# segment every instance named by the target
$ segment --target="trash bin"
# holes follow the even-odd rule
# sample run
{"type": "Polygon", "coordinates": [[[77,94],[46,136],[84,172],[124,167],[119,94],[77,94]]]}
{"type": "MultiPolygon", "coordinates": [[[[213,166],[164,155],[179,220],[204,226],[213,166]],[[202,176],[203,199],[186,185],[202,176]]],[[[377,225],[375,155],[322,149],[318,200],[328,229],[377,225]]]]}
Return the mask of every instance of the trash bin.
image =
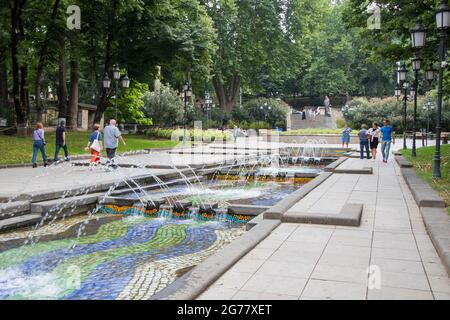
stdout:
{"type": "Polygon", "coordinates": [[[444,135],[442,140],[443,144],[448,144],[448,141],[449,135],[444,135]]]}

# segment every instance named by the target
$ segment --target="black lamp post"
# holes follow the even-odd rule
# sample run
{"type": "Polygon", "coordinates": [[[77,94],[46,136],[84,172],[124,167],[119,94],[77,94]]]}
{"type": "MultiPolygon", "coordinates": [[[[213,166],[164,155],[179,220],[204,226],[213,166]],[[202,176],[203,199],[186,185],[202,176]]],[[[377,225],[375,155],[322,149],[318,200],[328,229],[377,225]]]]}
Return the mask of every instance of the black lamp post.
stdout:
{"type": "Polygon", "coordinates": [[[186,144],[187,128],[187,105],[188,97],[189,99],[192,95],[192,93],[189,82],[187,80],[183,86],[182,92],[184,99],[184,117],[183,121],[184,129],[183,143],[184,145],[186,144]]]}
{"type": "Polygon", "coordinates": [[[265,124],[267,122],[267,118],[268,114],[270,111],[271,109],[271,105],[270,107],[266,101],[263,106],[260,106],[260,110],[261,110],[264,116],[264,120],[265,124]]]}
{"type": "MultiPolygon", "coordinates": [[[[412,66],[414,73],[414,84],[413,89],[414,93],[413,100],[414,98],[413,121],[413,137],[412,156],[416,158],[416,136],[417,114],[417,106],[418,84],[418,73],[421,67],[421,63],[422,61],[416,52],[416,56],[412,60],[412,66]]],[[[425,42],[426,36],[425,29],[422,24],[420,19],[418,20],[415,27],[411,31],[411,40],[412,48],[418,51],[425,46],[425,42]]]]}
{"type": "Polygon", "coordinates": [[[434,160],[434,167],[433,176],[437,178],[437,177],[441,177],[441,171],[440,167],[441,163],[440,148],[442,114],[443,82],[443,73],[445,65],[445,46],[446,34],[447,30],[450,26],[450,9],[447,4],[447,0],[442,0],[439,8],[435,15],[436,19],[437,28],[440,32],[440,37],[439,56],[440,60],[439,69],[438,92],[438,100],[436,124],[436,150],[434,160]]]}
{"type": "Polygon", "coordinates": [[[430,63],[428,68],[427,69],[425,73],[426,73],[426,78],[431,88],[431,85],[435,77],[436,71],[434,68],[432,63],[430,63]]]}
{"type": "Polygon", "coordinates": [[[423,110],[426,111],[427,120],[426,137],[426,144],[428,147],[428,139],[430,131],[430,110],[434,110],[435,105],[434,104],[432,101],[429,101],[423,106],[423,110]]]}
{"type": "Polygon", "coordinates": [[[403,149],[407,149],[406,138],[406,130],[407,122],[406,124],[407,112],[407,108],[408,94],[409,84],[407,81],[407,71],[406,67],[404,63],[402,63],[399,68],[397,72],[398,72],[398,80],[400,84],[397,85],[396,90],[396,95],[398,94],[397,90],[398,88],[400,92],[402,88],[404,92],[403,103],[404,108],[403,113],[403,149]]]}
{"type": "MultiPolygon", "coordinates": [[[[118,65],[116,65],[113,71],[113,77],[115,84],[115,118],[117,121],[118,115],[118,95],[120,76],[121,78],[120,70],[118,65]]],[[[109,89],[111,85],[111,81],[107,73],[105,73],[105,75],[103,79],[103,88],[105,89],[109,89]]],[[[125,75],[122,79],[122,88],[127,89],[128,89],[130,84],[130,78],[129,80],[128,75],[127,71],[125,75]]]]}

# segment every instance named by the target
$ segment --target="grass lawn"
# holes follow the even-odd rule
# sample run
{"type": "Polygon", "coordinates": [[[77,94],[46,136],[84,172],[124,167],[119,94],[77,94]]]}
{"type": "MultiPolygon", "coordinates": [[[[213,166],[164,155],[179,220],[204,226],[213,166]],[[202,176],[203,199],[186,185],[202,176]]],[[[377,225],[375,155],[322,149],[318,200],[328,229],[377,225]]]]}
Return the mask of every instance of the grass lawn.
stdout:
{"type": "MultiPolygon", "coordinates": [[[[2,150],[0,153],[0,164],[10,164],[31,163],[32,149],[32,137],[20,137],[0,135],[0,145],[2,146],[2,150]]],[[[152,140],[145,136],[131,135],[124,135],[126,146],[119,142],[118,153],[130,151],[154,148],[171,148],[178,144],[177,142],[168,140],[152,140]]],[[[76,155],[85,154],[89,153],[84,150],[86,146],[90,132],[69,132],[67,135],[67,143],[69,150],[69,155],[76,155]]],[[[45,136],[47,143],[46,148],[47,154],[49,159],[53,159],[55,150],[55,133],[46,133],[45,136]]],[[[60,151],[60,159],[64,156],[62,148],[60,151]]],[[[38,161],[43,161],[39,152],[38,161]]]]}
{"type": "Polygon", "coordinates": [[[441,196],[446,202],[448,212],[450,215],[450,145],[441,145],[441,168],[442,178],[438,179],[434,179],[432,176],[433,170],[433,159],[435,151],[435,147],[421,148],[417,149],[417,158],[412,158],[411,154],[411,150],[407,150],[403,151],[404,156],[413,163],[419,176],[426,180],[435,190],[439,192],[441,196]]]}

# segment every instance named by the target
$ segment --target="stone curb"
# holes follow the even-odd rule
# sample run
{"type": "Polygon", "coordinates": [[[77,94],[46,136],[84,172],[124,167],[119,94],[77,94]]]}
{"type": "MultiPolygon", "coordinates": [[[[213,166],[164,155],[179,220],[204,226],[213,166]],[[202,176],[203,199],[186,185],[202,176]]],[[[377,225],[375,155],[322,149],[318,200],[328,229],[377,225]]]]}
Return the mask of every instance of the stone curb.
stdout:
{"type": "Polygon", "coordinates": [[[413,168],[413,166],[411,162],[407,160],[402,156],[395,155],[394,157],[396,161],[400,167],[401,168],[413,168]]]}
{"type": "Polygon", "coordinates": [[[154,295],[150,300],[194,300],[244,256],[263,240],[277,227],[282,223],[278,220],[264,220],[250,230],[218,252],[211,256],[182,277],[178,279],[170,285],[154,295]]]}
{"type": "MultiPolygon", "coordinates": [[[[166,151],[172,150],[174,148],[157,148],[153,149],[148,149],[132,151],[127,152],[120,154],[117,155],[121,157],[137,155],[148,154],[155,151],[157,152],[166,151]]],[[[19,164],[4,164],[0,165],[0,169],[19,168],[27,167],[31,167],[31,163],[23,163],[19,164]]],[[[90,159],[91,155],[74,155],[69,157],[72,160],[86,160],[90,159]]],[[[49,164],[53,163],[53,159],[49,159],[49,164]]]]}
{"type": "Polygon", "coordinates": [[[348,157],[340,157],[340,158],[328,165],[324,168],[324,171],[327,172],[333,172],[334,170],[348,159],[348,157]]]}
{"type": "Polygon", "coordinates": [[[267,206],[248,205],[240,204],[232,204],[228,206],[228,213],[242,215],[257,216],[267,210],[271,208],[267,206]]]}
{"type": "Polygon", "coordinates": [[[430,185],[420,178],[412,168],[402,168],[401,166],[400,170],[407,184],[420,211],[427,231],[435,248],[439,255],[442,262],[446,269],[448,275],[450,278],[450,217],[445,209],[445,203],[436,191],[433,190],[430,185]]]}
{"type": "Polygon", "coordinates": [[[335,168],[334,173],[343,174],[361,174],[359,175],[366,174],[373,174],[373,168],[371,167],[365,167],[361,169],[336,169],[335,168]]]}
{"type": "Polygon", "coordinates": [[[432,189],[430,185],[418,176],[413,168],[401,168],[401,172],[414,198],[416,202],[419,207],[426,207],[445,208],[445,203],[440,196],[436,191],[432,189]]]}
{"type": "Polygon", "coordinates": [[[328,172],[323,172],[314,179],[303,186],[286,197],[264,213],[264,219],[281,219],[283,214],[289,209],[296,203],[302,199],[314,189],[321,184],[334,173],[328,172]]]}
{"type": "Polygon", "coordinates": [[[450,217],[447,213],[445,209],[440,208],[422,207],[420,209],[424,222],[425,226],[436,249],[447,271],[448,276],[450,277],[450,217]]]}
{"type": "Polygon", "coordinates": [[[0,204],[0,220],[19,215],[22,213],[27,213],[30,209],[30,202],[28,201],[13,201],[15,202],[1,203],[0,204]]]}
{"type": "Polygon", "coordinates": [[[315,213],[298,213],[294,212],[290,213],[285,213],[282,218],[282,222],[291,223],[296,223],[319,224],[330,225],[353,226],[359,226],[363,210],[363,204],[355,204],[347,203],[341,210],[339,214],[315,213]]]}

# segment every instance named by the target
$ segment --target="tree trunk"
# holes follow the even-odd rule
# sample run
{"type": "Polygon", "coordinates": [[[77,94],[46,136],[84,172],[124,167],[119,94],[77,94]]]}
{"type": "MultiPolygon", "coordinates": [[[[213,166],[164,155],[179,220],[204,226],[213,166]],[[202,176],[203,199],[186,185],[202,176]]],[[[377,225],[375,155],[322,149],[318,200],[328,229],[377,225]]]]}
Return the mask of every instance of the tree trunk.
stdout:
{"type": "Polygon", "coordinates": [[[13,86],[13,98],[16,117],[16,124],[19,126],[25,126],[27,122],[27,115],[26,110],[21,102],[20,95],[20,69],[18,56],[19,34],[19,22],[23,6],[25,1],[15,0],[9,2],[10,9],[11,15],[11,35],[10,39],[11,61],[12,72],[13,86]]]}
{"type": "Polygon", "coordinates": [[[69,123],[68,119],[67,108],[67,98],[68,96],[66,80],[66,63],[65,56],[64,47],[62,47],[59,56],[59,63],[58,80],[59,78],[58,85],[58,109],[60,118],[66,118],[67,123],[69,123]]]}
{"type": "Polygon", "coordinates": [[[44,42],[43,42],[40,50],[39,59],[36,71],[35,80],[35,103],[37,115],[37,120],[42,122],[42,108],[40,96],[40,83],[44,69],[47,57],[48,48],[50,40],[49,34],[54,27],[54,21],[55,21],[60,0],[55,0],[52,11],[50,25],[47,29],[44,42]]]}
{"type": "MultiPolygon", "coordinates": [[[[105,51],[105,55],[104,72],[107,74],[111,66],[112,52],[111,54],[112,44],[114,39],[115,15],[117,11],[118,1],[114,0],[112,7],[113,7],[112,13],[109,17],[108,22],[108,30],[107,41],[105,51]]],[[[108,106],[108,101],[109,95],[108,91],[101,87],[100,98],[98,103],[96,112],[94,118],[94,123],[100,123],[104,113],[108,106]]]]}
{"type": "Polygon", "coordinates": [[[78,72],[78,61],[73,59],[70,63],[70,100],[69,104],[70,112],[70,119],[69,128],[74,131],[78,130],[77,129],[78,109],[78,83],[79,79],[78,72]]]}
{"type": "Polygon", "coordinates": [[[8,119],[8,123],[11,119],[10,118],[9,111],[8,88],[7,74],[6,55],[6,51],[4,47],[0,48],[0,116],[6,117],[8,119]]]}
{"type": "Polygon", "coordinates": [[[239,96],[240,89],[240,85],[241,81],[239,76],[235,71],[232,77],[229,82],[229,86],[227,88],[217,76],[213,77],[213,84],[219,104],[222,109],[225,113],[230,114],[234,107],[239,96]]]}
{"type": "MultiPolygon", "coordinates": [[[[23,110],[25,110],[27,115],[30,115],[29,91],[28,80],[28,64],[22,64],[20,67],[20,103],[22,107],[23,110]]],[[[38,119],[39,122],[43,119],[38,119]]]]}

